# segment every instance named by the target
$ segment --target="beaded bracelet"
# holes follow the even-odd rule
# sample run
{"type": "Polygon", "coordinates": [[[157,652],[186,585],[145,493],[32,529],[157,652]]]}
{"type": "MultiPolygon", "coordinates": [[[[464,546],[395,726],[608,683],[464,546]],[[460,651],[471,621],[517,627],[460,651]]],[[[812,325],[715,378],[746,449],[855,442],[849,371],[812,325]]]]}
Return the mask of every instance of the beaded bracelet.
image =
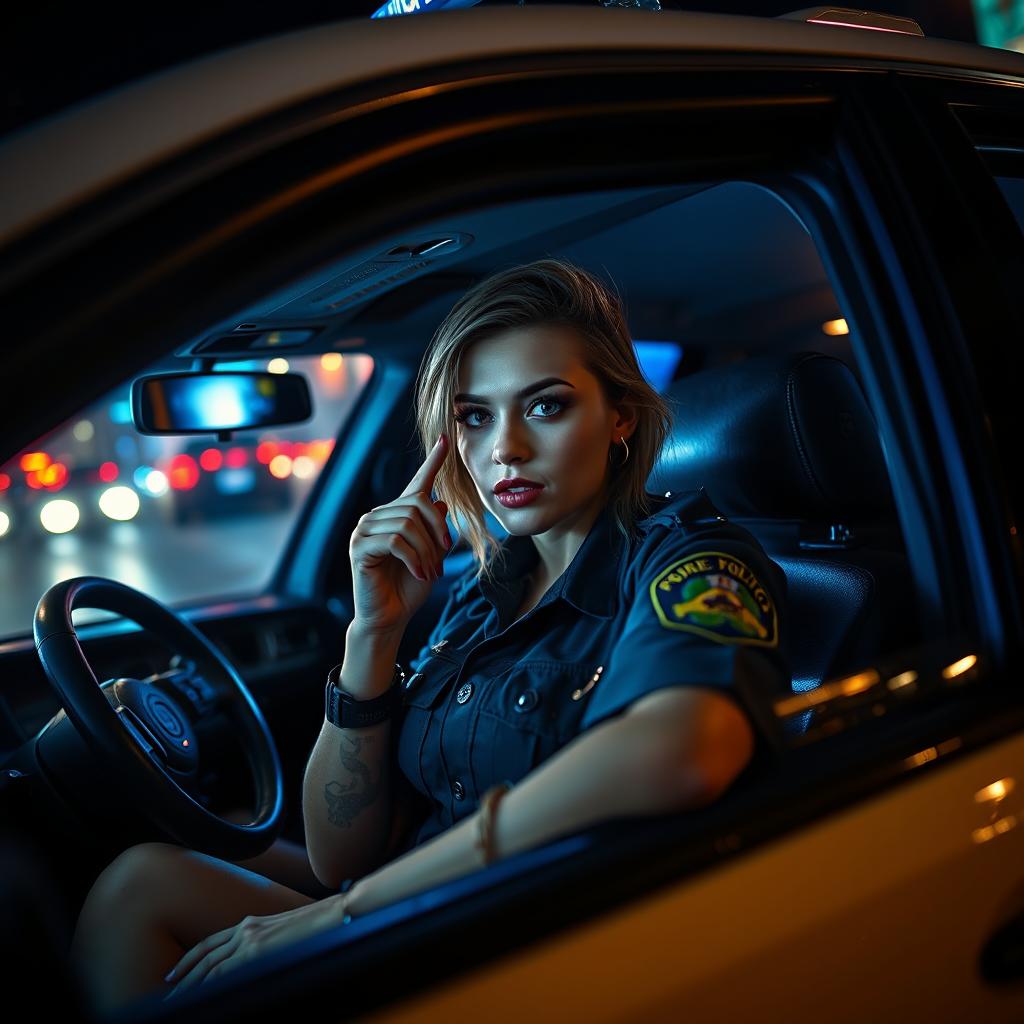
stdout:
{"type": "Polygon", "coordinates": [[[483,795],[480,802],[480,812],[478,818],[478,837],[474,846],[482,851],[484,866],[489,865],[497,859],[494,837],[494,818],[498,804],[512,786],[505,782],[494,786],[483,795]]]}

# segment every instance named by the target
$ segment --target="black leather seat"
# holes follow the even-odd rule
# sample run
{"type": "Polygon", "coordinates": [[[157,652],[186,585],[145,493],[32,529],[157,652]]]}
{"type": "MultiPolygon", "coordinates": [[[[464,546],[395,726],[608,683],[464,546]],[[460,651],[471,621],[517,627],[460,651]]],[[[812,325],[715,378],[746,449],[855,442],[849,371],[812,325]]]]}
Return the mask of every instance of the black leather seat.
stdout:
{"type": "Polygon", "coordinates": [[[701,372],[674,383],[666,393],[676,416],[676,428],[651,476],[647,489],[656,493],[704,486],[720,513],[748,528],[787,574],[793,690],[806,691],[828,679],[870,664],[877,654],[906,644],[918,632],[908,594],[906,560],[876,426],[856,377],[842,360],[818,353],[805,352],[754,359],[701,372]]]}

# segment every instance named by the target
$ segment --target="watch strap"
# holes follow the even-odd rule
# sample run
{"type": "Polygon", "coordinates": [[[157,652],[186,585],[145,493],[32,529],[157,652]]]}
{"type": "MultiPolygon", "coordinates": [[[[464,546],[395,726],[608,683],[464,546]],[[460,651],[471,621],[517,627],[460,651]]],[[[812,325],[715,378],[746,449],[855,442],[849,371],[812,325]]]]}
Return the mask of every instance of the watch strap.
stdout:
{"type": "Polygon", "coordinates": [[[358,700],[339,686],[342,665],[338,663],[328,673],[325,691],[325,718],[339,728],[360,728],[377,724],[391,717],[400,704],[405,672],[397,662],[390,687],[382,694],[369,700],[358,700]]]}

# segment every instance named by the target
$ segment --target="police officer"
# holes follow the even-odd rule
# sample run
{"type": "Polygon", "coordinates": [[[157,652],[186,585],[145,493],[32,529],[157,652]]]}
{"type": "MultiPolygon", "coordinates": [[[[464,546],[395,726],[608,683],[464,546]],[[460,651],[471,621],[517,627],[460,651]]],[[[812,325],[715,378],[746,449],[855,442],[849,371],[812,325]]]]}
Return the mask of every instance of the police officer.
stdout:
{"type": "Polygon", "coordinates": [[[391,725],[398,825],[382,867],[350,886],[348,910],[356,915],[553,837],[608,818],[682,810],[711,801],[745,770],[756,772],[769,748],[760,710],[789,685],[785,638],[785,577],[749,532],[723,519],[704,490],[658,496],[646,493],[645,483],[671,426],[671,412],[639,368],[620,302],[595,277],[564,261],[549,259],[495,274],[463,296],[436,333],[420,368],[416,399],[420,436],[437,439],[404,494],[364,516],[351,541],[356,616],[348,643],[370,636],[401,636],[441,572],[450,544],[445,518],[454,508],[475,561],[452,587],[443,611],[406,675],[398,666],[386,692],[347,692],[344,665],[327,688],[331,699],[391,725]],[[484,512],[498,519],[509,535],[496,545],[486,532],[484,512]]]}
{"type": "MultiPolygon", "coordinates": [[[[724,520],[703,490],[654,497],[645,485],[671,427],[671,411],[641,373],[619,300],[597,278],[563,261],[548,259],[498,273],[477,285],[450,311],[427,348],[417,381],[416,410],[427,457],[399,497],[362,515],[350,539],[354,606],[342,664],[331,671],[325,690],[325,721],[305,774],[303,808],[310,862],[319,880],[342,891],[317,902],[278,885],[266,896],[230,879],[232,901],[276,900],[285,910],[215,931],[180,958],[170,978],[186,988],[282,942],[291,941],[597,822],[623,817],[672,813],[708,804],[765,756],[769,739],[758,708],[787,687],[785,577],[748,532],[724,520]],[[394,662],[409,622],[426,601],[452,545],[445,519],[454,511],[475,562],[453,585],[440,617],[407,674],[394,662]],[[495,544],[484,526],[489,511],[508,534],[495,544]]],[[[230,887],[223,873],[206,867],[208,886],[230,887]]]]}

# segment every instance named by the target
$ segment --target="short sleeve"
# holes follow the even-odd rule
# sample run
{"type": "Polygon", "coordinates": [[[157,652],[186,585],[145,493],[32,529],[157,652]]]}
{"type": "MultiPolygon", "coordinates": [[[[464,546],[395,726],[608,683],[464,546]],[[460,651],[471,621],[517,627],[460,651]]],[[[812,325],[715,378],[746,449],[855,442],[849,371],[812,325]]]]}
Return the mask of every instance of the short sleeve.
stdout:
{"type": "Polygon", "coordinates": [[[581,721],[581,731],[618,712],[649,692],[672,686],[711,687],[729,693],[746,712],[760,732],[771,697],[789,691],[790,678],[787,651],[786,579],[780,567],[768,558],[754,538],[701,536],[696,538],[671,529],[637,558],[628,576],[624,625],[581,721]]]}

